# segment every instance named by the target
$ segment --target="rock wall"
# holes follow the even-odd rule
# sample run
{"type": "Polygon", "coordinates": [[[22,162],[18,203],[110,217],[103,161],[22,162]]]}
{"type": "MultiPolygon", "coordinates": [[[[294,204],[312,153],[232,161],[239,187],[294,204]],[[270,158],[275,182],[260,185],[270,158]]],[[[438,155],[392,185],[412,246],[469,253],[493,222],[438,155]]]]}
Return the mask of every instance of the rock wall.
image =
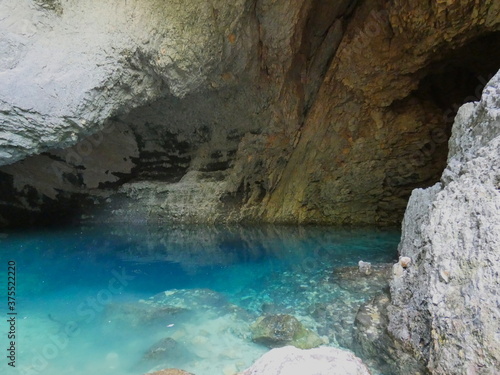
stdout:
{"type": "Polygon", "coordinates": [[[194,1],[67,1],[22,0],[15,2],[1,1],[0,41],[0,165],[0,225],[21,225],[84,217],[90,220],[213,222],[262,221],[288,223],[399,225],[411,190],[436,183],[445,165],[451,121],[460,103],[476,99],[487,80],[500,67],[500,5],[494,1],[453,1],[445,3],[423,3],[417,0],[360,2],[349,0],[325,3],[319,0],[292,2],[284,0],[194,1]]]}
{"type": "MultiPolygon", "coordinates": [[[[388,308],[389,314],[388,331],[402,350],[420,361],[431,374],[497,374],[500,367],[500,297],[497,289],[500,283],[500,71],[485,88],[480,102],[466,104],[459,111],[453,128],[447,166],[442,176],[441,182],[426,190],[418,189],[413,192],[403,221],[403,234],[399,249],[401,255],[412,258],[412,263],[406,270],[396,269],[391,284],[391,303],[388,308]]],[[[402,374],[413,374],[415,368],[405,367],[403,362],[402,374]]]]}
{"type": "MultiPolygon", "coordinates": [[[[481,44],[489,41],[476,38],[487,30],[498,30],[499,4],[494,2],[452,1],[446,3],[407,1],[392,2],[374,1],[362,3],[348,26],[316,100],[300,132],[300,140],[282,174],[280,183],[272,192],[266,205],[265,217],[271,220],[297,220],[301,222],[327,222],[341,224],[397,223],[404,209],[407,196],[415,187],[429,185],[437,181],[445,165],[446,141],[450,124],[447,118],[452,107],[462,103],[446,101],[462,90],[454,86],[453,81],[465,82],[472,77],[472,93],[481,86],[477,79],[483,74],[474,68],[475,63],[467,61],[481,44]],[[453,94],[439,94],[447,91],[453,94]]],[[[494,57],[490,62],[494,61],[493,74],[498,70],[498,60],[494,57]]],[[[473,60],[482,54],[475,53],[473,60]]]]}
{"type": "Polygon", "coordinates": [[[187,5],[179,1],[105,1],[38,1],[22,0],[18,2],[1,1],[2,22],[0,32],[2,36],[2,88],[0,95],[2,129],[0,162],[4,165],[47,150],[73,145],[86,136],[96,132],[105,120],[165,96],[182,97],[194,91],[218,85],[223,74],[232,76],[251,70],[249,55],[255,54],[257,35],[255,15],[252,2],[242,0],[226,4],[222,1],[208,2],[194,0],[187,5]],[[232,44],[232,36],[247,33],[248,38],[232,44]]]}

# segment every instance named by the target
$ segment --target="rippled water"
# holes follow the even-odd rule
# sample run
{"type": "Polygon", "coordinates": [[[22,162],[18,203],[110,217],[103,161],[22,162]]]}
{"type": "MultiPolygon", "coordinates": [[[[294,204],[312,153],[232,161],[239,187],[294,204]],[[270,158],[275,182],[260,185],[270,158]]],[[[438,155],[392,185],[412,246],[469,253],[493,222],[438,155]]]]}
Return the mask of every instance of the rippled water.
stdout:
{"type": "Polygon", "coordinates": [[[0,284],[2,295],[0,303],[1,328],[0,347],[5,354],[9,347],[7,317],[7,263],[15,260],[17,276],[16,305],[16,368],[11,368],[5,355],[0,358],[0,370],[2,374],[92,375],[97,374],[122,375],[139,374],[168,367],[182,368],[198,375],[233,374],[246,368],[268,349],[252,342],[249,326],[261,313],[286,313],[294,315],[306,326],[328,339],[331,346],[345,343],[345,320],[326,326],[318,311],[351,311],[370,296],[373,290],[346,287],[332,281],[333,270],[356,265],[359,260],[377,263],[391,262],[395,258],[399,232],[368,230],[335,230],[330,228],[236,227],[231,228],[201,227],[173,228],[146,226],[101,226],[60,230],[0,233],[0,284]],[[151,298],[159,294],[156,298],[168,303],[168,309],[158,307],[151,298]]]}

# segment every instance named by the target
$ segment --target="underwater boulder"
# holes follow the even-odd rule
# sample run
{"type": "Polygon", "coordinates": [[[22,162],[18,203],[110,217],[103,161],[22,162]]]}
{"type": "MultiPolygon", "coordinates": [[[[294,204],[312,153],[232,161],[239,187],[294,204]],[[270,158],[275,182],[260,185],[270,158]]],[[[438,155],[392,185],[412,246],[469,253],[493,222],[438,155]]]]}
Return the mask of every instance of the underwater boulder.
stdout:
{"type": "MultiPolygon", "coordinates": [[[[140,361],[136,366],[135,369],[143,369],[147,367],[155,366],[154,370],[160,369],[171,366],[176,367],[181,365],[181,363],[186,363],[198,359],[198,357],[188,349],[185,345],[171,337],[164,337],[156,342],[145,351],[140,361]]],[[[163,371],[172,371],[165,374],[185,374],[182,372],[179,373],[175,372],[171,372],[175,369],[161,370],[163,371]]],[[[178,372],[182,370],[174,370],[178,372]]],[[[162,371],[160,374],[164,374],[162,371]]]]}
{"type": "Polygon", "coordinates": [[[330,282],[336,284],[343,289],[350,292],[360,292],[372,294],[374,295],[380,293],[384,288],[388,287],[391,274],[392,264],[371,264],[368,273],[365,268],[361,269],[360,265],[356,266],[339,267],[334,269],[330,278],[330,282]]]}
{"type": "Polygon", "coordinates": [[[252,341],[272,348],[290,345],[303,349],[310,349],[324,344],[324,342],[317,334],[306,328],[293,316],[285,314],[261,316],[251,327],[252,333],[252,341]]]}
{"type": "Polygon", "coordinates": [[[165,359],[170,356],[174,356],[179,353],[182,349],[179,343],[172,338],[168,337],[162,339],[151,346],[146,352],[143,357],[144,360],[154,360],[165,359]]]}
{"type": "Polygon", "coordinates": [[[209,289],[173,289],[165,291],[154,296],[147,301],[153,304],[163,306],[170,306],[179,308],[192,310],[199,309],[227,309],[228,305],[229,305],[227,299],[221,294],[209,289]]]}
{"type": "Polygon", "coordinates": [[[175,306],[156,305],[140,301],[136,303],[113,303],[106,306],[105,313],[105,319],[109,321],[124,323],[132,327],[139,327],[150,324],[154,324],[170,318],[179,314],[187,311],[187,309],[175,306]]]}

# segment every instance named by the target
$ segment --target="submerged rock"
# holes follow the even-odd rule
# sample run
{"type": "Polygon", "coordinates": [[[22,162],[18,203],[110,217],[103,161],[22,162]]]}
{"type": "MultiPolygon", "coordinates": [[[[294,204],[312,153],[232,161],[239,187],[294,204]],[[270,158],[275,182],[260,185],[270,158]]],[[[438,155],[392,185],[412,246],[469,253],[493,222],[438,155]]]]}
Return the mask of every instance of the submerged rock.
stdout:
{"type": "Polygon", "coordinates": [[[145,325],[154,324],[171,318],[189,310],[186,308],[175,306],[164,306],[152,304],[149,304],[143,301],[140,301],[136,303],[114,303],[107,305],[104,314],[105,319],[112,322],[124,323],[133,327],[139,327],[145,325]]]}
{"type": "Polygon", "coordinates": [[[308,375],[332,375],[336,374],[349,375],[370,375],[370,372],[360,359],[350,352],[330,347],[324,347],[307,350],[301,350],[291,346],[272,350],[264,355],[259,359],[249,368],[242,373],[242,375],[289,375],[293,374],[308,375]]]}
{"type": "Polygon", "coordinates": [[[366,302],[389,287],[389,283],[391,264],[375,264],[370,267],[371,273],[369,274],[360,272],[358,267],[354,266],[336,268],[330,277],[329,281],[343,290],[343,291],[327,302],[316,303],[310,306],[310,313],[319,325],[318,332],[323,336],[327,336],[329,340],[347,348],[352,348],[352,337],[355,318],[359,308],[366,302]]]}
{"type": "Polygon", "coordinates": [[[311,314],[312,316],[318,324],[318,331],[320,335],[328,337],[329,341],[347,348],[351,348],[352,338],[352,330],[356,314],[360,306],[366,300],[357,298],[356,299],[350,298],[338,298],[326,303],[319,303],[311,306],[311,314]]]}
{"type": "Polygon", "coordinates": [[[284,314],[274,315],[260,317],[251,327],[253,336],[252,341],[271,347],[278,347],[288,345],[292,345],[298,348],[304,349],[308,349],[320,346],[324,342],[317,334],[305,328],[294,316],[284,314]]]}
{"type": "Polygon", "coordinates": [[[387,329],[389,320],[388,317],[387,309],[390,304],[390,299],[388,289],[387,292],[378,295],[360,307],[355,320],[353,334],[353,343],[352,347],[355,352],[366,360],[366,362],[376,368],[381,370],[383,374],[398,374],[402,363],[406,363],[407,368],[411,368],[411,375],[426,374],[425,368],[418,361],[402,351],[400,346],[389,334],[387,329]]]}
{"type": "Polygon", "coordinates": [[[375,264],[368,267],[364,261],[364,265],[342,267],[334,269],[330,278],[330,282],[337,284],[341,288],[351,292],[374,293],[380,293],[384,287],[389,285],[391,264],[375,264]]]}
{"type": "Polygon", "coordinates": [[[133,365],[132,372],[137,373],[152,372],[167,368],[182,368],[196,374],[227,374],[231,368],[231,375],[246,368],[266,350],[262,347],[251,341],[250,323],[257,317],[228,302],[224,296],[210,289],[178,289],[165,291],[145,300],[141,300],[136,303],[142,307],[147,305],[152,311],[166,309],[178,309],[182,313],[161,318],[155,324],[148,327],[141,328],[140,334],[150,335],[151,340],[143,349],[143,356],[133,365]]]}
{"type": "Polygon", "coordinates": [[[167,367],[175,367],[182,366],[183,363],[189,363],[200,359],[196,354],[191,351],[189,347],[171,337],[164,337],[153,344],[145,351],[140,361],[135,364],[133,368],[133,372],[141,372],[145,369],[150,369],[154,366],[153,370],[151,371],[167,367]]]}
{"type": "Polygon", "coordinates": [[[169,337],[162,339],[149,348],[142,358],[145,360],[162,360],[178,356],[184,349],[177,341],[169,337]]]}
{"type": "Polygon", "coordinates": [[[215,317],[221,316],[227,314],[234,314],[246,320],[252,320],[256,317],[247,311],[229,302],[224,295],[209,289],[173,289],[157,294],[144,302],[158,308],[164,307],[169,308],[175,308],[181,310],[188,310],[195,313],[202,313],[208,316],[215,317]]]}

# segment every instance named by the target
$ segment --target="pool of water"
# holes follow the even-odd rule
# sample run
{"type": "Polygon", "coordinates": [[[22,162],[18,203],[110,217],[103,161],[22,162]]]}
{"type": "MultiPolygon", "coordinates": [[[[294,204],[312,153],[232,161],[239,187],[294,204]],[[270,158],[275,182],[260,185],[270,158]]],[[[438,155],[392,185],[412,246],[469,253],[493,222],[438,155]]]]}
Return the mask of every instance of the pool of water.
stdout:
{"type": "Polygon", "coordinates": [[[82,227],[57,230],[0,233],[0,285],[2,298],[0,302],[0,345],[3,354],[8,352],[10,341],[6,335],[9,330],[7,296],[8,262],[16,262],[15,336],[16,368],[8,366],[9,359],[2,355],[0,361],[1,374],[95,375],[138,375],[164,368],[182,368],[197,375],[234,374],[246,368],[269,348],[251,342],[250,325],[262,314],[287,313],[295,316],[307,327],[321,335],[329,345],[339,346],[348,341],[345,326],[350,324],[348,314],[377,291],[378,285],[351,288],[343,282],[331,282],[335,271],[356,265],[359,260],[387,264],[395,259],[399,235],[398,231],[358,230],[337,230],[329,228],[251,227],[194,227],[174,228],[130,225],[119,226],[82,227]],[[317,311],[331,311],[331,317],[317,311]]]}

